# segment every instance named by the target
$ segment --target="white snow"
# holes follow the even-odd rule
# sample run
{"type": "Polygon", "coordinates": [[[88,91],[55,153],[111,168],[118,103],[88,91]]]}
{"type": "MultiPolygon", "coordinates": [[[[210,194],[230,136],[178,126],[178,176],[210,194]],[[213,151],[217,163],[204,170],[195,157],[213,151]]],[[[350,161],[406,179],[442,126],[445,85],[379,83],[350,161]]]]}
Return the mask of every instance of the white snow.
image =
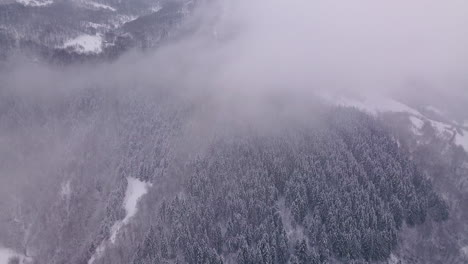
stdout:
{"type": "Polygon", "coordinates": [[[63,47],[64,48],[74,48],[76,52],[84,54],[88,54],[92,53],[96,54],[102,52],[102,44],[103,40],[101,35],[88,35],[84,34],[86,35],[81,35],[73,39],[66,41],[63,47]]]}
{"type": "MultiPolygon", "coordinates": [[[[366,112],[375,116],[381,113],[389,112],[400,113],[408,113],[412,125],[411,130],[417,135],[422,135],[420,130],[424,125],[425,122],[429,122],[436,132],[439,137],[449,140],[456,133],[452,125],[445,123],[433,120],[424,115],[415,109],[408,106],[393,99],[376,96],[369,96],[362,99],[355,99],[347,97],[334,96],[324,93],[318,95],[326,101],[331,104],[350,107],[354,107],[362,111],[366,112]]],[[[459,135],[455,138],[456,144],[464,146],[468,151],[468,130],[465,136],[459,135]]],[[[433,107],[429,106],[425,108],[434,112],[441,112],[433,107]]]]}
{"type": "Polygon", "coordinates": [[[150,188],[152,184],[144,182],[132,177],[128,177],[127,180],[128,183],[124,200],[123,205],[125,209],[126,213],[125,218],[121,221],[117,222],[112,228],[111,234],[111,242],[114,243],[117,235],[122,226],[126,225],[129,221],[137,212],[137,205],[140,198],[147,193],[149,186],[150,188]]]}
{"type": "Polygon", "coordinates": [[[71,187],[71,183],[69,179],[68,181],[64,182],[61,187],[60,194],[62,197],[63,198],[68,199],[70,196],[72,192],[71,187]]]}
{"type": "Polygon", "coordinates": [[[433,120],[430,120],[431,126],[438,132],[439,136],[452,136],[454,133],[452,126],[445,123],[433,120]]]}
{"type": "Polygon", "coordinates": [[[414,134],[419,135],[421,135],[421,132],[420,132],[423,127],[425,122],[419,117],[414,116],[410,116],[409,118],[412,124],[412,128],[411,128],[414,134]]]}
{"type": "Polygon", "coordinates": [[[162,8],[162,6],[158,4],[158,5],[155,6],[151,8],[151,12],[155,13],[161,10],[162,8]]]}
{"type": "Polygon", "coordinates": [[[379,113],[392,112],[398,113],[403,112],[408,113],[415,116],[422,116],[420,112],[402,103],[390,98],[383,97],[378,95],[370,96],[365,97],[360,99],[329,94],[323,92],[316,94],[327,102],[334,105],[350,107],[354,107],[360,110],[368,113],[374,115],[378,115],[379,113]]]}
{"type": "Polygon", "coordinates": [[[468,131],[464,130],[462,135],[459,133],[458,132],[455,138],[455,144],[463,147],[465,151],[467,151],[468,153],[468,131]]]}
{"type": "Polygon", "coordinates": [[[4,248],[0,246],[0,264],[8,264],[9,260],[12,258],[17,257],[20,261],[20,263],[26,264],[31,262],[32,260],[18,253],[13,250],[6,248],[4,248]]]}
{"type": "Polygon", "coordinates": [[[411,108],[404,104],[392,99],[380,97],[375,97],[373,98],[366,98],[359,100],[355,99],[343,98],[339,99],[338,105],[355,107],[359,109],[374,115],[385,112],[397,112],[395,113],[404,112],[409,113],[420,117],[420,113],[415,109],[411,108]]]}
{"type": "Polygon", "coordinates": [[[466,257],[468,257],[468,246],[464,246],[466,247],[461,248],[462,254],[466,257]]]}
{"type": "Polygon", "coordinates": [[[128,179],[127,177],[128,184],[125,197],[124,203],[124,207],[126,211],[127,214],[123,221],[124,222],[126,222],[137,213],[137,204],[140,198],[147,193],[149,187],[151,187],[151,184],[139,180],[135,178],[129,177],[128,179]]]}
{"type": "Polygon", "coordinates": [[[103,4],[94,2],[92,1],[87,1],[84,3],[94,8],[99,9],[103,9],[108,10],[114,12],[116,11],[116,9],[108,5],[103,4]]]}
{"type": "Polygon", "coordinates": [[[102,241],[101,243],[96,249],[94,253],[90,259],[89,259],[87,263],[89,264],[93,264],[96,259],[100,257],[105,250],[106,244],[105,246],[105,241],[102,241]]]}
{"type": "Polygon", "coordinates": [[[54,3],[53,2],[52,0],[15,0],[18,1],[16,2],[25,6],[39,7],[46,6],[54,3]]]}
{"type": "Polygon", "coordinates": [[[9,249],[4,248],[0,248],[0,264],[8,264],[9,259],[14,257],[18,255],[13,251],[9,249]]]}
{"type": "Polygon", "coordinates": [[[421,118],[413,116],[409,116],[410,120],[415,128],[419,130],[423,128],[424,124],[424,122],[421,118]]]}
{"type": "MultiPolygon", "coordinates": [[[[143,182],[136,178],[131,177],[127,177],[127,187],[124,199],[123,204],[126,214],[124,219],[115,223],[112,227],[110,241],[113,245],[115,243],[117,236],[122,227],[128,224],[132,217],[135,216],[138,210],[138,201],[146,194],[148,190],[152,185],[151,183],[143,182]]],[[[91,264],[105,251],[108,241],[103,241],[98,247],[93,255],[88,262],[88,264],[91,264]]]]}
{"type": "Polygon", "coordinates": [[[111,22],[111,23],[115,29],[123,25],[124,24],[135,20],[138,19],[138,16],[124,15],[117,15],[111,22]]]}
{"type": "Polygon", "coordinates": [[[401,263],[397,256],[396,256],[392,253],[390,256],[389,261],[388,259],[388,264],[396,264],[401,263]]]}
{"type": "Polygon", "coordinates": [[[101,24],[90,22],[84,22],[83,25],[97,30],[99,29],[103,29],[106,30],[110,29],[110,26],[105,24],[101,24]]]}

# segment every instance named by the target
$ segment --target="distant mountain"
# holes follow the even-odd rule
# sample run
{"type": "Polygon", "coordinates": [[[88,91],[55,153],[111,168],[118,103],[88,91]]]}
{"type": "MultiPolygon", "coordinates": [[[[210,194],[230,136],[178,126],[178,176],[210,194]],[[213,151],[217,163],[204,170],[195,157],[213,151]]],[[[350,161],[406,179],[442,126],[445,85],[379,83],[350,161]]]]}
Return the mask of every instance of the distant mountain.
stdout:
{"type": "Polygon", "coordinates": [[[18,53],[29,56],[32,60],[42,60],[60,63],[68,63],[91,60],[113,59],[131,48],[154,48],[182,23],[183,18],[190,9],[186,7],[192,2],[174,1],[159,1],[145,0],[128,3],[128,1],[54,0],[19,0],[0,5],[0,58],[6,58],[9,54],[18,53]]]}

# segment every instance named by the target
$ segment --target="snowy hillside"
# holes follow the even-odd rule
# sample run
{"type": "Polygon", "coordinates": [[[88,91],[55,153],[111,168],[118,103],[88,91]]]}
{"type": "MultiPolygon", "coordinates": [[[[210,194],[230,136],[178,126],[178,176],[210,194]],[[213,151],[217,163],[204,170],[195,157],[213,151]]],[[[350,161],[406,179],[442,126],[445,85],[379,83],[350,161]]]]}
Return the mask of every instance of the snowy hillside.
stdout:
{"type": "MultiPolygon", "coordinates": [[[[322,93],[321,97],[327,102],[334,105],[349,107],[353,107],[373,115],[378,116],[382,114],[389,113],[403,114],[407,115],[412,124],[411,131],[413,131],[415,135],[421,136],[425,124],[426,124],[433,128],[438,136],[448,142],[453,143],[462,147],[468,152],[468,130],[466,130],[454,121],[450,122],[446,122],[435,120],[415,109],[405,104],[394,99],[376,96],[360,98],[359,99],[347,97],[324,95],[322,93]]],[[[427,109],[440,115],[442,115],[441,111],[432,106],[426,106],[427,109]]]]}
{"type": "Polygon", "coordinates": [[[81,1],[80,4],[85,7],[99,10],[103,10],[110,11],[114,12],[117,11],[114,7],[107,5],[99,3],[92,1],[81,1]]]}
{"type": "Polygon", "coordinates": [[[25,6],[38,7],[42,7],[50,5],[54,3],[53,0],[15,0],[19,3],[25,6]]]}
{"type": "Polygon", "coordinates": [[[64,49],[70,48],[74,50],[78,53],[84,54],[88,54],[92,53],[96,54],[102,52],[103,42],[102,36],[98,35],[93,36],[91,35],[82,35],[73,39],[66,41],[63,46],[64,49]]]}
{"type": "Polygon", "coordinates": [[[17,0],[17,4],[5,4],[0,6],[0,62],[11,54],[17,52],[22,53],[33,61],[44,61],[58,63],[72,63],[85,60],[109,60],[117,58],[126,51],[133,48],[157,47],[161,41],[168,37],[167,33],[183,21],[183,16],[188,15],[187,11],[182,15],[182,9],[186,9],[185,1],[171,2],[165,2],[149,0],[138,0],[132,4],[120,1],[90,0],[57,1],[49,0],[17,0]]]}
{"type": "Polygon", "coordinates": [[[123,220],[120,220],[113,224],[109,241],[105,240],[98,246],[96,250],[87,263],[92,264],[100,257],[105,253],[106,247],[110,244],[115,244],[118,235],[121,229],[125,227],[136,214],[138,209],[138,203],[141,198],[148,192],[148,188],[153,184],[145,182],[139,180],[135,178],[129,177],[127,180],[127,186],[123,203],[123,207],[125,208],[125,216],[123,220]]]}

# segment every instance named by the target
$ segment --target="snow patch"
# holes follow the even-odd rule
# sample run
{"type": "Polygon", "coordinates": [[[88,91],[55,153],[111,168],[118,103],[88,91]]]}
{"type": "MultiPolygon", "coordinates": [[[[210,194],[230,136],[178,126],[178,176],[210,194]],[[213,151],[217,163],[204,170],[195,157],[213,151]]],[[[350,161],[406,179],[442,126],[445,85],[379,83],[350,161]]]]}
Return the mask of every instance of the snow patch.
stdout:
{"type": "Polygon", "coordinates": [[[412,129],[413,133],[417,135],[421,135],[421,132],[420,132],[423,127],[425,122],[420,118],[415,116],[410,116],[409,118],[412,124],[412,129]]]}
{"type": "Polygon", "coordinates": [[[399,102],[392,99],[384,98],[367,98],[362,100],[343,99],[338,103],[344,106],[353,106],[359,109],[361,109],[374,115],[381,113],[387,112],[404,113],[409,113],[418,116],[421,114],[416,110],[411,108],[399,102]]]}
{"type": "MultiPolygon", "coordinates": [[[[317,95],[323,99],[329,104],[348,107],[354,107],[362,111],[375,116],[385,112],[402,113],[406,113],[411,121],[411,130],[416,136],[421,136],[424,134],[421,130],[427,121],[436,132],[436,136],[442,139],[450,141],[453,139],[456,144],[464,147],[467,152],[468,150],[468,129],[466,129],[466,133],[461,134],[456,132],[456,130],[452,124],[437,121],[429,118],[417,110],[393,99],[376,96],[369,96],[362,99],[356,99],[339,96],[335,96],[325,93],[318,93],[317,95]]],[[[425,109],[437,113],[442,113],[441,111],[428,105],[425,109]]]]}
{"type": "Polygon", "coordinates": [[[393,99],[381,97],[379,96],[367,97],[360,99],[350,98],[339,96],[334,96],[326,94],[320,94],[318,95],[324,99],[328,102],[335,105],[349,107],[354,107],[360,110],[368,113],[373,115],[377,115],[381,113],[390,112],[401,113],[399,112],[407,113],[411,114],[415,116],[421,116],[420,112],[408,106],[393,99]]]}
{"type": "Polygon", "coordinates": [[[119,15],[110,23],[112,23],[114,28],[117,28],[123,25],[124,24],[135,20],[138,19],[138,16],[124,15],[119,15]]]}
{"type": "Polygon", "coordinates": [[[151,8],[151,12],[154,13],[155,13],[161,10],[162,8],[162,6],[158,4],[158,5],[155,6],[151,8]]]}
{"type": "Polygon", "coordinates": [[[9,249],[4,248],[0,248],[0,264],[8,264],[9,260],[14,257],[18,255],[13,251],[9,249]]]}
{"type": "Polygon", "coordinates": [[[98,30],[102,29],[107,30],[111,29],[110,28],[110,26],[105,24],[101,24],[90,22],[84,22],[83,24],[84,26],[98,30]]]}
{"type": "Polygon", "coordinates": [[[461,249],[461,253],[466,257],[468,257],[468,246],[463,247],[461,249]]]}
{"type": "Polygon", "coordinates": [[[15,258],[15,257],[19,259],[19,263],[25,264],[33,262],[32,261],[32,259],[24,256],[18,253],[13,250],[6,248],[0,247],[0,264],[8,264],[10,260],[10,259],[15,258]]]}
{"type": "Polygon", "coordinates": [[[450,135],[451,137],[454,133],[454,131],[452,127],[452,126],[438,121],[430,120],[431,126],[436,130],[440,137],[441,136],[450,135]]]}
{"type": "Polygon", "coordinates": [[[99,258],[105,250],[106,245],[104,240],[101,243],[96,249],[94,253],[90,259],[88,260],[87,264],[93,264],[97,258],[99,258]]]}
{"type": "MultiPolygon", "coordinates": [[[[468,131],[464,130],[463,133],[463,135],[459,133],[458,132],[455,138],[455,141],[454,141],[456,145],[462,146],[464,149],[464,150],[468,152],[468,131]]],[[[468,247],[467,248],[468,250],[468,247]]]]}
{"type": "Polygon", "coordinates": [[[39,7],[47,6],[53,4],[53,1],[51,0],[16,0],[17,2],[18,3],[24,5],[24,6],[39,7]]]}
{"type": "Polygon", "coordinates": [[[137,213],[137,205],[140,198],[147,193],[149,187],[151,187],[151,184],[146,182],[140,181],[141,180],[135,178],[129,177],[127,180],[128,184],[124,201],[124,207],[126,211],[127,214],[123,221],[124,222],[126,222],[137,213]]]}
{"type": "Polygon", "coordinates": [[[101,35],[94,35],[94,36],[84,34],[86,35],[81,35],[73,39],[66,41],[63,47],[64,48],[72,48],[77,52],[83,54],[97,54],[101,52],[102,52],[102,44],[103,40],[101,35]]]}
{"type": "Polygon", "coordinates": [[[109,242],[113,244],[115,243],[117,236],[122,227],[129,223],[132,217],[136,215],[138,209],[137,205],[139,200],[148,192],[148,190],[152,185],[151,183],[140,181],[139,179],[131,177],[127,177],[127,187],[124,200],[123,202],[123,206],[126,212],[125,218],[121,221],[117,221],[111,228],[111,234],[110,241],[103,241],[98,247],[93,255],[88,262],[88,264],[92,264],[96,259],[100,257],[105,250],[108,243],[109,242]]]}
{"type": "Polygon", "coordinates": [[[92,1],[88,1],[84,3],[96,9],[101,9],[108,10],[114,12],[116,11],[116,9],[108,5],[103,4],[94,2],[92,1]]]}
{"type": "Polygon", "coordinates": [[[125,207],[126,214],[125,218],[121,221],[117,222],[112,228],[111,234],[111,242],[115,244],[116,237],[118,233],[122,226],[126,225],[129,221],[137,212],[137,205],[140,198],[147,193],[149,186],[150,188],[152,184],[144,182],[132,177],[128,177],[127,180],[128,183],[126,191],[125,198],[123,203],[124,209],[125,207]]]}
{"type": "Polygon", "coordinates": [[[388,264],[396,264],[401,263],[397,256],[396,256],[392,253],[390,256],[389,261],[388,259],[388,264]]]}
{"type": "Polygon", "coordinates": [[[72,191],[71,188],[71,183],[69,179],[68,181],[64,182],[61,187],[60,194],[62,198],[67,199],[71,196],[72,191]]]}

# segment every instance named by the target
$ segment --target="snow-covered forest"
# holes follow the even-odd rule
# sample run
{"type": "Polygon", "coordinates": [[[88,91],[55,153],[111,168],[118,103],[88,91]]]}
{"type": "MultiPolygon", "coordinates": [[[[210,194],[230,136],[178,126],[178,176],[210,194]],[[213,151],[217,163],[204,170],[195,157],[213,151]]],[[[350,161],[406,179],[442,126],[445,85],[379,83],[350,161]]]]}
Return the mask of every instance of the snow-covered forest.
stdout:
{"type": "Polygon", "coordinates": [[[429,0],[378,2],[369,0],[337,1],[221,0],[0,0],[0,264],[304,264],[308,263],[397,264],[460,264],[468,262],[468,117],[467,112],[468,27],[467,4],[459,0],[448,3],[429,0]]]}

